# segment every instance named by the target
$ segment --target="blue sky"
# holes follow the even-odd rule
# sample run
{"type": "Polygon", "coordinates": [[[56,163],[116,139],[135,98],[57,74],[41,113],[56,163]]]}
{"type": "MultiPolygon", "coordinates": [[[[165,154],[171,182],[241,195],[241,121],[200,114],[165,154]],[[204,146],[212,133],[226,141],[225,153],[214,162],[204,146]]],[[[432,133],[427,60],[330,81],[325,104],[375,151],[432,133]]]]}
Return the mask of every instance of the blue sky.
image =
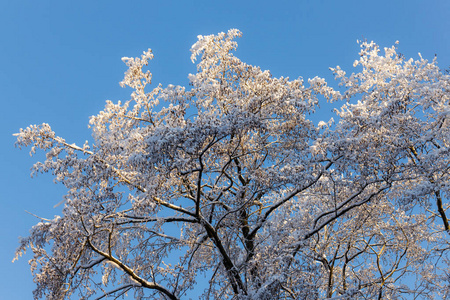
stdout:
{"type": "Polygon", "coordinates": [[[428,59],[438,56],[439,66],[444,69],[450,67],[450,0],[422,1],[413,0],[347,1],[318,0],[274,1],[169,1],[116,1],[112,0],[84,1],[34,1],[28,0],[14,1],[0,0],[0,98],[1,104],[0,191],[0,234],[2,245],[0,249],[0,299],[32,299],[31,293],[34,287],[27,263],[29,254],[17,262],[11,263],[19,236],[26,236],[30,227],[39,221],[24,210],[43,217],[52,217],[60,212],[60,207],[54,208],[64,193],[62,186],[53,184],[52,177],[46,174],[30,180],[30,167],[39,157],[30,158],[27,149],[20,151],[14,147],[13,133],[30,124],[49,123],[56,132],[70,142],[82,143],[89,138],[88,119],[102,109],[106,100],[127,100],[131,91],[118,85],[126,68],[120,59],[124,56],[138,56],[149,47],[153,49],[156,58],[150,64],[154,83],[187,85],[187,73],[195,73],[196,67],[191,63],[189,50],[199,34],[206,35],[237,28],[243,32],[236,55],[248,63],[270,70],[274,76],[302,77],[306,79],[317,75],[332,80],[329,68],[338,65],[348,71],[358,55],[357,39],[373,40],[382,46],[390,46],[399,39],[399,51],[407,57],[418,58],[418,52],[428,59]]]}

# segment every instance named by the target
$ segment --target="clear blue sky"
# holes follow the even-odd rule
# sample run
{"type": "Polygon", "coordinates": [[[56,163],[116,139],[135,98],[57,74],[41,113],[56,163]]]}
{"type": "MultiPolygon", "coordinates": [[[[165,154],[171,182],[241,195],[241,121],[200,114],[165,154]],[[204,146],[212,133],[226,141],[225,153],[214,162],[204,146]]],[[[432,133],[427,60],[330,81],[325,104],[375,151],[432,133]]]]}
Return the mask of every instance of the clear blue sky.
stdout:
{"type": "Polygon", "coordinates": [[[58,134],[71,142],[82,143],[91,136],[87,126],[89,117],[103,108],[105,100],[128,100],[130,91],[117,85],[126,69],[120,58],[124,56],[137,56],[149,47],[153,49],[155,57],[150,66],[155,83],[187,85],[187,74],[196,70],[189,58],[189,50],[199,34],[206,35],[238,27],[243,33],[237,54],[242,60],[269,70],[276,76],[305,77],[321,76],[331,80],[329,68],[338,65],[350,71],[359,50],[356,39],[373,40],[383,46],[390,46],[399,39],[399,51],[408,57],[416,58],[419,51],[426,58],[431,59],[437,54],[440,67],[444,69],[450,67],[450,0],[420,1],[413,0],[345,1],[327,0],[257,1],[234,0],[220,1],[128,1],[100,0],[92,1],[0,0],[0,99],[1,103],[0,192],[0,299],[32,299],[31,293],[34,287],[27,263],[30,255],[12,264],[18,236],[26,236],[30,227],[39,221],[24,210],[45,217],[53,217],[62,209],[52,207],[61,200],[64,191],[61,186],[53,184],[51,176],[40,176],[30,180],[29,170],[36,158],[29,158],[28,151],[15,149],[13,133],[30,124],[49,123],[58,134]]]}

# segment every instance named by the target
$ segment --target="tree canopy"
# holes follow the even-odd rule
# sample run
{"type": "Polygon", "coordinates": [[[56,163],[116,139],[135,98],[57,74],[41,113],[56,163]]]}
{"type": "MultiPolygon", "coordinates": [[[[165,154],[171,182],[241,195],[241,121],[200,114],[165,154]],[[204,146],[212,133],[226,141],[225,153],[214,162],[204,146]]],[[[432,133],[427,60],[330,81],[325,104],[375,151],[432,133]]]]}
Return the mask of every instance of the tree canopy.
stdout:
{"type": "Polygon", "coordinates": [[[197,74],[189,74],[190,86],[160,85],[150,89],[152,74],[144,68],[153,57],[150,49],[139,58],[122,58],[129,68],[121,85],[133,88],[130,100],[116,103],[107,100],[105,109],[90,119],[93,141],[77,146],[56,135],[48,124],[33,125],[17,133],[17,146],[45,150],[47,159],[34,165],[33,172],[49,172],[67,188],[62,215],[50,220],[44,219],[32,228],[29,236],[21,239],[16,259],[30,247],[33,253],[30,263],[36,285],[34,298],[61,299],[104,299],[128,294],[137,299],[181,299],[193,288],[201,299],[412,299],[449,298],[449,226],[446,214],[450,184],[449,122],[450,76],[437,67],[437,60],[407,59],[394,47],[382,49],[373,42],[362,41],[358,60],[353,64],[357,71],[349,75],[339,67],[331,68],[342,87],[332,89],[323,78],[303,79],[276,78],[269,72],[243,62],[234,55],[240,31],[233,29],[225,33],[199,37],[191,49],[193,62],[198,59],[197,74]],[[320,121],[320,105],[324,101],[339,103],[334,119],[320,121]]]}

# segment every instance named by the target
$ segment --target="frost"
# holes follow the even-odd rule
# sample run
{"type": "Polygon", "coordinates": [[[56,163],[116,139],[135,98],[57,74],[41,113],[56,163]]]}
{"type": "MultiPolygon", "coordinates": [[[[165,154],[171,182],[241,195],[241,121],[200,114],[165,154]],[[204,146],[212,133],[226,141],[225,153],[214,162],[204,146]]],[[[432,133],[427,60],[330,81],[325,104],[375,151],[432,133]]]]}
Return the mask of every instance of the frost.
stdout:
{"type": "Polygon", "coordinates": [[[39,149],[46,153],[45,160],[34,165],[31,174],[49,172],[67,188],[62,216],[43,220],[31,228],[29,237],[20,239],[14,261],[31,249],[30,267],[36,284],[34,297],[52,299],[119,297],[131,292],[136,299],[181,299],[187,290],[204,288],[202,299],[368,299],[445,298],[448,293],[449,254],[448,239],[449,226],[447,216],[450,175],[449,77],[439,69],[436,61],[406,59],[397,50],[396,46],[381,48],[374,42],[359,41],[361,50],[354,64],[356,71],[349,75],[338,66],[331,69],[342,88],[336,90],[323,78],[302,79],[276,78],[268,71],[245,63],[234,55],[240,31],[232,29],[223,34],[200,36],[191,49],[191,61],[198,60],[196,73],[188,75],[190,87],[159,85],[150,90],[152,75],[146,68],[153,57],[150,48],[137,58],[122,57],[128,68],[120,85],[133,89],[129,101],[106,102],[104,110],[89,119],[93,140],[80,146],[58,137],[48,124],[32,125],[15,134],[17,147],[29,147],[32,155],[39,149]],[[326,121],[320,112],[324,101],[334,101],[336,116],[326,121]]]}
{"type": "Polygon", "coordinates": [[[327,123],[323,121],[321,121],[318,123],[318,127],[321,128],[327,126],[327,123]]]}

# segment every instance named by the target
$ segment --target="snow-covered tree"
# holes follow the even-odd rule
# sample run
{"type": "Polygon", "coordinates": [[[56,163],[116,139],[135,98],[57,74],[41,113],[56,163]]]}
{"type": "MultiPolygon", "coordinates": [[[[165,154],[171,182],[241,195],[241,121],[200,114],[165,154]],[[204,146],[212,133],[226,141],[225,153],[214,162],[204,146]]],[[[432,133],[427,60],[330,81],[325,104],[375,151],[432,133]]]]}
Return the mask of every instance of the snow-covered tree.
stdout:
{"type": "Polygon", "coordinates": [[[450,77],[439,69],[436,61],[406,59],[393,48],[385,48],[382,55],[377,44],[361,42],[360,58],[354,64],[358,71],[349,76],[339,67],[332,69],[342,86],[338,89],[330,88],[324,79],[316,77],[305,83],[302,79],[274,78],[269,72],[243,62],[233,55],[240,32],[234,29],[217,35],[201,36],[192,47],[192,61],[199,59],[197,74],[189,74],[190,88],[159,85],[150,90],[151,72],[143,70],[153,56],[149,49],[139,58],[122,58],[129,68],[121,85],[132,87],[131,100],[115,104],[108,101],[104,110],[90,120],[94,141],[77,146],[56,135],[48,124],[30,126],[17,134],[17,146],[45,150],[47,160],[34,164],[34,172],[51,172],[67,189],[62,215],[36,224],[28,237],[21,240],[16,259],[30,247],[34,255],[30,262],[36,285],[34,298],[61,299],[101,299],[130,294],[137,299],[182,299],[191,288],[203,299],[431,299],[448,297],[450,281],[447,208],[450,185],[450,122],[450,77]],[[343,103],[333,119],[319,122],[319,101],[343,103]]]}

